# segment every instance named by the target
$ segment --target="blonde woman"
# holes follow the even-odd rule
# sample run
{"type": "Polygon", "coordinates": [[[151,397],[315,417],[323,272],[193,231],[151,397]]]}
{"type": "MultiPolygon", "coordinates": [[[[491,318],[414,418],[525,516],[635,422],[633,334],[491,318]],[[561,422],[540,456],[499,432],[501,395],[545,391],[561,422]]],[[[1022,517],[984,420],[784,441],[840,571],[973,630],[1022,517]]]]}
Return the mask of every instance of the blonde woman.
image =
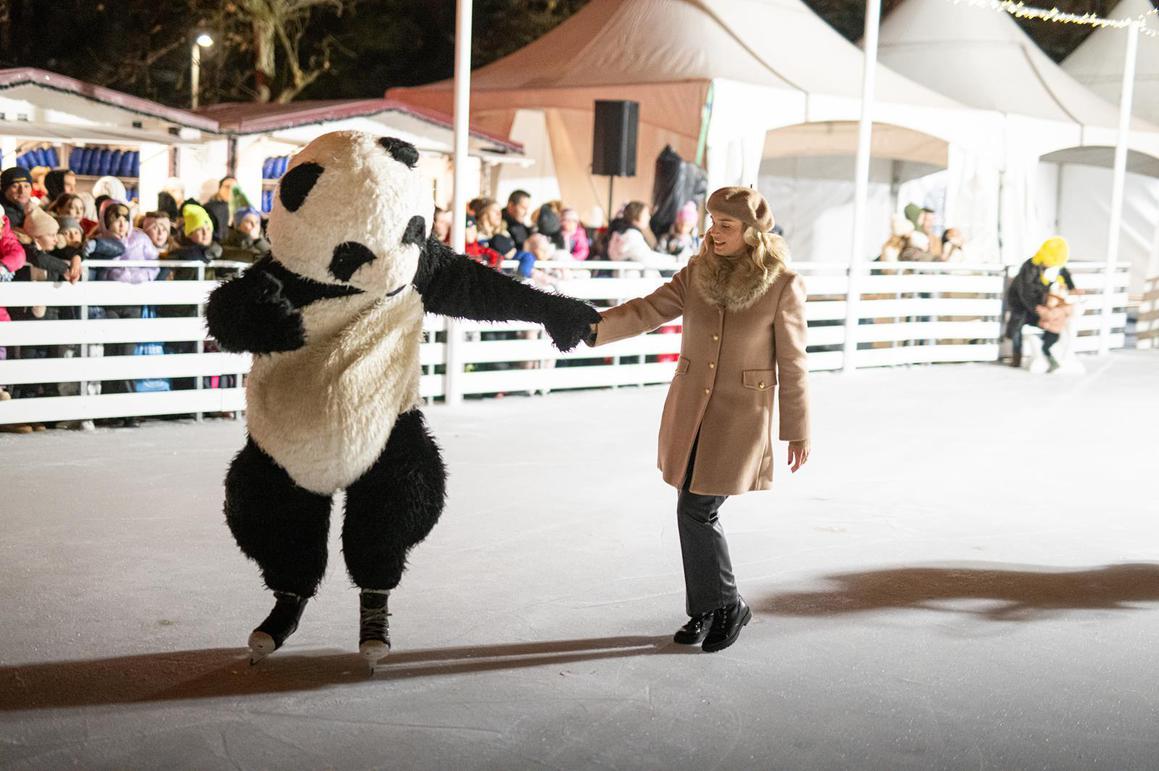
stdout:
{"type": "Polygon", "coordinates": [[[641,334],[683,315],[681,354],[663,411],[659,437],[659,467],[666,482],[678,490],[677,515],[685,577],[687,622],[673,637],[678,644],[701,644],[704,651],[715,652],[731,646],[751,617],[751,611],[737,591],[725,535],[717,513],[728,496],[771,488],[773,471],[771,430],[774,392],[779,388],[780,439],[789,442],[788,463],[794,473],[807,461],[810,452],[806,352],[805,288],[800,277],[787,267],[788,250],[783,238],[769,233],[774,223],[767,203],[757,191],[731,186],[714,192],[706,204],[713,221],[697,255],[667,283],[647,297],[633,300],[603,313],[588,342],[596,346],[641,334]]]}
{"type": "Polygon", "coordinates": [[[476,215],[478,230],[478,242],[482,245],[494,249],[507,258],[514,244],[508,245],[509,238],[504,221],[503,211],[498,202],[493,199],[485,198],[480,201],[476,209],[476,215]],[[498,242],[508,248],[497,248],[490,243],[499,236],[498,242]]]}

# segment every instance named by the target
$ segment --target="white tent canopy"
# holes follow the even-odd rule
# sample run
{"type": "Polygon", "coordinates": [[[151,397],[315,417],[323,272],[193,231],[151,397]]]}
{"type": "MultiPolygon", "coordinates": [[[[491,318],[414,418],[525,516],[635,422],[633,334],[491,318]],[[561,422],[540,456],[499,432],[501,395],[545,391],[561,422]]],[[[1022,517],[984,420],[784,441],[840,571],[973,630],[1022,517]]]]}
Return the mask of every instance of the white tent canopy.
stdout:
{"type": "MultiPolygon", "coordinates": [[[[1144,278],[1159,276],[1159,157],[1132,152],[1128,157],[1124,207],[1123,256],[1132,262],[1132,291],[1141,292],[1144,278]]],[[[1120,99],[1124,67],[1124,31],[1103,27],[1094,31],[1061,65],[1067,73],[1107,100],[1116,102],[1120,99]]],[[[1133,101],[1133,113],[1149,121],[1159,123],[1159,39],[1140,35],[1136,60],[1133,101]]],[[[1107,16],[1118,19],[1137,18],[1149,13],[1153,7],[1148,0],[1123,0],[1107,16]]],[[[1108,166],[1109,153],[1103,147],[1103,152],[1085,158],[1056,161],[1087,166],[1108,166]]],[[[1071,169],[1070,174],[1094,175],[1089,169],[1071,169]]]]}
{"type": "MultiPolygon", "coordinates": [[[[1083,86],[1050,60],[1008,14],[941,0],[906,0],[883,22],[879,57],[889,67],[967,105],[1003,113],[1002,236],[1004,261],[1014,263],[1025,259],[1046,236],[1059,232],[1070,240],[1076,256],[1085,259],[1104,260],[1107,238],[1107,217],[1112,186],[1107,149],[1116,145],[1119,109],[1083,86]]],[[[1146,189],[1152,181],[1128,175],[1124,238],[1119,257],[1140,267],[1132,275],[1140,282],[1154,242],[1144,218],[1152,216],[1154,194],[1146,189]]],[[[1131,124],[1132,169],[1149,168],[1142,158],[1159,158],[1159,128],[1136,117],[1131,124]]]]}
{"type": "MultiPolygon", "coordinates": [[[[640,102],[637,178],[616,181],[616,200],[650,199],[653,161],[667,143],[688,160],[704,160],[711,186],[759,183],[765,159],[784,159],[783,147],[770,142],[770,132],[800,124],[840,124],[858,120],[862,54],[798,0],[594,0],[543,38],[472,74],[472,119],[475,124],[522,142],[531,155],[535,148],[548,148],[558,187],[541,187],[539,198],[558,195],[584,212],[606,201],[607,181],[590,175],[594,99],[627,99],[640,102]]],[[[994,117],[972,110],[884,68],[878,68],[876,121],[934,137],[954,189],[997,187],[997,160],[984,161],[1000,129],[994,117]]],[[[948,206],[960,205],[962,224],[977,231],[979,245],[995,239],[996,209],[975,197],[951,196],[948,206]]],[[[445,111],[451,100],[450,81],[414,88],[390,90],[388,97],[445,111]]],[[[829,156],[853,153],[845,131],[820,131],[810,137],[813,155],[829,156]]],[[[813,259],[846,260],[852,223],[841,233],[827,227],[833,246],[803,255],[813,259]]],[[[882,239],[888,212],[873,212],[871,221],[880,226],[867,237],[866,256],[875,252],[882,239]]],[[[841,201],[819,201],[822,205],[852,206],[852,188],[841,201]]],[[[795,249],[801,254],[800,233],[786,222],[795,249]]],[[[791,145],[802,137],[782,136],[791,145]]]]}
{"type": "MultiPolygon", "coordinates": [[[[1124,31],[1112,28],[1095,29],[1063,62],[1061,67],[1070,75],[1107,101],[1118,103],[1124,67],[1124,31]]],[[[1137,56],[1133,113],[1149,121],[1159,124],[1159,38],[1140,36],[1137,56]]],[[[1123,0],[1108,14],[1108,18],[1118,19],[1137,18],[1151,12],[1152,6],[1149,0],[1123,0]]]]}

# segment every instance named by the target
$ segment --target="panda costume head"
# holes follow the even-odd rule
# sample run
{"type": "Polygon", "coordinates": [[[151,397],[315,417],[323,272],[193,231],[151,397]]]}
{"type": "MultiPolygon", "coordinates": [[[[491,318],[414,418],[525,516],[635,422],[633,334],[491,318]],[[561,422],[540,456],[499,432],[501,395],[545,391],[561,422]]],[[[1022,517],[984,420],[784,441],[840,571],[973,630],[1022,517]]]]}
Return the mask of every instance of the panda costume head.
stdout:
{"type": "Polygon", "coordinates": [[[375,297],[400,293],[414,280],[427,230],[425,215],[431,207],[424,199],[421,181],[415,167],[419,157],[417,150],[405,141],[351,131],[327,133],[308,144],[296,156],[280,183],[267,230],[278,262],[293,273],[313,281],[359,291],[375,297]]]}

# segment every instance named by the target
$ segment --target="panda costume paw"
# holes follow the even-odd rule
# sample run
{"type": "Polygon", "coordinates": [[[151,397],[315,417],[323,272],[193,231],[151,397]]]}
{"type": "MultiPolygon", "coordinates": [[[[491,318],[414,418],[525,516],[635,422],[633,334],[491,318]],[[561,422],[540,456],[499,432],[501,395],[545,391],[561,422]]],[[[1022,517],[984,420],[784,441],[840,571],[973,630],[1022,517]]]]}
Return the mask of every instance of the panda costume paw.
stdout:
{"type": "Polygon", "coordinates": [[[233,352],[268,353],[298,349],[305,341],[301,316],[284,295],[282,282],[259,263],[244,274],[223,284],[212,292],[207,309],[207,325],[223,350],[233,352]]]}
{"type": "MultiPolygon", "coordinates": [[[[344,489],[343,555],[350,578],[363,592],[390,593],[400,582],[410,550],[428,535],[444,508],[446,475],[442,457],[420,411],[420,348],[425,313],[488,321],[520,320],[544,324],[557,347],[567,351],[583,339],[600,315],[585,302],[537,290],[454,252],[426,234],[430,200],[415,169],[419,153],[405,141],[354,132],[332,132],[316,139],[300,151],[279,184],[268,227],[273,253],[210,294],[207,326],[224,350],[255,353],[246,385],[248,442],[231,463],[226,479],[225,518],[241,550],[260,567],[265,585],[279,597],[295,596],[298,613],[315,593],[326,569],[329,521],[334,493],[344,489]]],[[[377,654],[390,648],[386,634],[368,636],[363,627],[359,644],[378,641],[377,654]]],[[[270,634],[271,643],[257,646],[263,655],[282,641],[270,634]]]]}

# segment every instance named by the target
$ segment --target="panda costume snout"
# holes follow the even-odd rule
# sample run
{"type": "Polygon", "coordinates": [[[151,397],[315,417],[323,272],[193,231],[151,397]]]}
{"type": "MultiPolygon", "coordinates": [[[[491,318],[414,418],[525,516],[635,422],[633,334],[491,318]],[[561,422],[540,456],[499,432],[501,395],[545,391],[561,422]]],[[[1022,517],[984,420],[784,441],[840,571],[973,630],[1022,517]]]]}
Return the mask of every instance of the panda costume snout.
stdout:
{"type": "Polygon", "coordinates": [[[226,478],[225,515],[239,547],[259,568],[279,603],[250,639],[255,657],[274,651],[295,628],[306,599],[314,595],[325,571],[328,518],[334,492],[346,490],[343,552],[351,579],[363,592],[362,650],[371,659],[389,647],[383,596],[399,584],[409,550],[426,537],[442,512],[445,492],[444,462],[419,410],[420,346],[425,313],[488,321],[520,320],[543,324],[557,347],[568,351],[582,340],[600,315],[583,301],[538,291],[453,251],[427,234],[427,215],[433,206],[415,170],[419,152],[404,140],[337,131],[318,138],[302,149],[281,181],[269,225],[272,253],[212,292],[207,310],[208,328],[224,350],[254,353],[246,388],[248,442],[232,463],[226,478]]]}

